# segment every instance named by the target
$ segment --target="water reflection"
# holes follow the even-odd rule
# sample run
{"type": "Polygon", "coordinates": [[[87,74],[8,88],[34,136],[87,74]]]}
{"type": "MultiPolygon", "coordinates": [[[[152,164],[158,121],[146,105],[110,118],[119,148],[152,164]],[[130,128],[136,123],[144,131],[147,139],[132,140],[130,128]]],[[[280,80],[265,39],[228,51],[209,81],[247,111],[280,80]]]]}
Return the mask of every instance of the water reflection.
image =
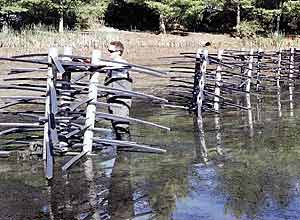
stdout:
{"type": "MultiPolygon", "coordinates": [[[[163,111],[156,109],[136,112],[139,118],[160,123],[172,127],[173,131],[168,134],[144,126],[134,127],[132,140],[141,143],[152,143],[166,148],[168,153],[163,155],[143,154],[119,152],[116,158],[114,154],[109,154],[109,159],[97,156],[85,161],[74,167],[67,175],[56,169],[54,181],[49,185],[44,181],[41,162],[18,162],[0,161],[0,219],[74,219],[78,220],[93,219],[129,219],[142,220],[146,219],[179,220],[183,219],[244,220],[261,219],[268,220],[297,219],[300,211],[300,148],[300,131],[297,126],[300,122],[297,116],[297,105],[293,106],[293,120],[290,120],[291,112],[281,110],[281,99],[287,99],[288,93],[258,100],[258,104],[253,100],[251,113],[247,110],[243,112],[224,112],[221,116],[217,114],[208,114],[201,118],[193,118],[189,115],[163,111]]],[[[297,103],[300,99],[293,93],[293,103],[297,103]]],[[[60,168],[63,161],[56,161],[56,166],[60,168]]],[[[292,110],[288,104],[285,109],[292,110]]]]}
{"type": "Polygon", "coordinates": [[[119,219],[131,219],[134,215],[133,189],[131,184],[130,163],[130,153],[126,152],[119,152],[116,159],[111,178],[111,182],[108,199],[109,213],[112,220],[119,219]]]}
{"type": "Polygon", "coordinates": [[[293,95],[294,87],[292,83],[290,83],[289,86],[289,103],[290,113],[290,117],[294,117],[294,110],[293,95]]]}
{"type": "Polygon", "coordinates": [[[195,136],[195,143],[199,143],[199,146],[196,146],[196,158],[201,164],[201,162],[205,164],[208,162],[208,151],[206,145],[204,132],[203,123],[203,119],[201,114],[200,116],[196,117],[193,118],[194,122],[195,136]]]}
{"type": "Polygon", "coordinates": [[[278,117],[281,118],[282,117],[282,113],[281,100],[281,91],[280,86],[277,90],[277,99],[278,113],[278,117]]]}

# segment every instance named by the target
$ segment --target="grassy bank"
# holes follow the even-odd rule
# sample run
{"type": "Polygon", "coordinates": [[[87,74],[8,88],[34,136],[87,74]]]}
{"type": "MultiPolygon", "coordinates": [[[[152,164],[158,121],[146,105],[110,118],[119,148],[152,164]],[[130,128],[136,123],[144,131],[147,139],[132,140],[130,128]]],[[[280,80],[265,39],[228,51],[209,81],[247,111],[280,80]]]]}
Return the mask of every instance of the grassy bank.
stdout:
{"type": "Polygon", "coordinates": [[[227,35],[222,35],[199,33],[191,33],[187,36],[168,35],[157,35],[149,33],[142,33],[122,31],[107,28],[102,30],[93,32],[68,32],[62,33],[39,31],[24,31],[20,33],[10,32],[4,33],[0,33],[0,56],[8,56],[25,53],[31,53],[46,52],[49,47],[59,47],[70,46],[74,48],[74,54],[86,55],[90,55],[93,49],[99,49],[104,51],[108,43],[113,40],[119,40],[123,42],[126,47],[125,57],[131,62],[150,65],[156,63],[155,58],[162,56],[175,55],[181,52],[194,51],[208,41],[212,43],[208,50],[216,50],[219,48],[248,48],[252,47],[256,48],[260,47],[264,49],[274,49],[280,47],[300,47],[300,38],[293,39],[283,38],[282,36],[270,38],[265,38],[259,37],[251,40],[245,39],[233,38],[227,35]]]}
{"type": "MultiPolygon", "coordinates": [[[[66,32],[62,34],[54,32],[36,31],[24,31],[21,33],[10,32],[6,33],[0,32],[0,56],[10,56],[28,53],[46,53],[49,47],[60,47],[69,46],[73,47],[73,54],[78,55],[91,55],[92,49],[99,49],[103,51],[103,57],[107,57],[106,51],[106,47],[111,40],[119,40],[123,42],[126,48],[124,56],[129,62],[144,65],[151,66],[155,68],[160,67],[164,68],[163,63],[166,61],[158,58],[164,56],[178,55],[181,52],[194,52],[206,42],[211,42],[211,46],[207,47],[210,52],[219,49],[234,48],[238,49],[243,48],[251,48],[249,47],[268,49],[276,49],[280,47],[300,47],[300,38],[294,39],[283,38],[282,36],[271,38],[257,38],[250,40],[245,39],[233,38],[227,35],[222,35],[199,33],[189,33],[188,36],[166,35],[158,35],[150,33],[119,31],[107,28],[103,30],[92,32],[66,32]]],[[[142,74],[134,74],[135,88],[145,91],[146,90],[159,95],[162,91],[158,88],[163,88],[168,83],[167,79],[158,79],[151,77],[150,78],[142,74]]],[[[10,67],[16,64],[9,63],[10,67]]],[[[0,73],[0,80],[3,77],[0,73]]]]}

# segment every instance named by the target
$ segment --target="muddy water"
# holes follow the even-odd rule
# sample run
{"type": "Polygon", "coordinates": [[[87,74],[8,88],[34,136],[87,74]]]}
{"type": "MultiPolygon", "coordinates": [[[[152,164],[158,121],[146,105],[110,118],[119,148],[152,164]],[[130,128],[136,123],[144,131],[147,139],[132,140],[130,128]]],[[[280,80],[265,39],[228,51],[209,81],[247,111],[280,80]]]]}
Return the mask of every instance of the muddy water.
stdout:
{"type": "Polygon", "coordinates": [[[72,219],[135,219],[139,220],[156,219],[172,219],[176,220],[191,219],[226,220],[245,219],[277,220],[286,219],[298,219],[300,212],[300,110],[297,104],[300,100],[296,88],[292,104],[285,89],[281,95],[281,108],[278,104],[278,98],[274,93],[267,97],[251,96],[253,125],[249,124],[247,111],[228,111],[219,116],[206,113],[203,122],[204,132],[199,132],[197,120],[187,113],[180,110],[168,109],[161,109],[157,106],[139,102],[133,108],[132,116],[168,126],[172,129],[171,133],[143,126],[131,126],[131,140],[164,148],[168,153],[161,155],[134,153],[121,153],[116,156],[114,149],[109,148],[102,154],[82,162],[67,173],[62,173],[60,168],[69,158],[59,158],[56,162],[55,178],[50,184],[43,179],[43,165],[41,161],[0,161],[0,220],[41,219],[45,220],[72,219]]]}

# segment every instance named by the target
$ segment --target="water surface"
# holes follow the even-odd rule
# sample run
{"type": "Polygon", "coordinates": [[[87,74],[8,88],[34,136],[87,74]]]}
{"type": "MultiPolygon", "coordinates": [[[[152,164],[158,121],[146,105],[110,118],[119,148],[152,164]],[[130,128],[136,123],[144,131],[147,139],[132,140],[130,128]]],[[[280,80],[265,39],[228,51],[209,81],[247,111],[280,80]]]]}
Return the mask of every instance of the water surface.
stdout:
{"type": "Polygon", "coordinates": [[[138,220],[151,219],[171,219],[178,220],[191,219],[222,220],[249,219],[269,220],[298,219],[300,212],[300,128],[300,110],[297,104],[299,100],[296,90],[292,104],[289,99],[289,94],[284,91],[281,95],[281,107],[275,93],[267,97],[251,96],[253,125],[249,124],[249,111],[230,110],[218,115],[205,113],[203,120],[204,131],[199,131],[199,125],[193,116],[181,110],[163,109],[151,104],[138,102],[133,108],[132,116],[171,127],[171,133],[140,125],[133,125],[131,129],[131,140],[160,147],[166,149],[168,153],[160,155],[122,152],[116,155],[113,148],[107,148],[104,153],[81,162],[66,174],[61,172],[60,167],[69,158],[59,158],[56,162],[55,179],[49,184],[43,177],[43,165],[41,161],[8,161],[0,160],[0,220],[41,219],[45,220],[56,219],[134,219],[138,220]]]}

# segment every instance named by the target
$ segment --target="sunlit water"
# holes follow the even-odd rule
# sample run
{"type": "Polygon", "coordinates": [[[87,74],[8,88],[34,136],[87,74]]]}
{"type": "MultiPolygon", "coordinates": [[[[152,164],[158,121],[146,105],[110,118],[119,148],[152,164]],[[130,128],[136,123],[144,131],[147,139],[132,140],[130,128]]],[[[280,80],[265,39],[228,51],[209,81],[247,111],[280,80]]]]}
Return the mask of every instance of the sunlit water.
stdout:
{"type": "Polygon", "coordinates": [[[69,158],[59,158],[56,162],[55,179],[48,185],[43,176],[43,165],[41,161],[0,161],[0,220],[41,219],[45,220],[56,219],[134,219],[138,220],[159,219],[190,220],[194,219],[219,220],[251,219],[268,220],[299,219],[300,209],[300,140],[298,94],[296,88],[292,104],[286,90],[281,95],[281,108],[278,104],[278,99],[276,95],[264,97],[251,96],[253,127],[249,124],[247,111],[226,111],[218,116],[206,113],[203,121],[204,139],[199,134],[197,121],[188,113],[180,110],[166,109],[147,103],[136,104],[133,108],[132,116],[171,127],[172,131],[168,132],[140,125],[131,125],[131,140],[141,143],[148,144],[166,149],[167,153],[158,155],[142,153],[119,153],[117,157],[113,149],[107,148],[103,154],[81,162],[67,173],[62,173],[60,168],[69,158]],[[204,141],[207,151],[203,146],[204,141]]]}

